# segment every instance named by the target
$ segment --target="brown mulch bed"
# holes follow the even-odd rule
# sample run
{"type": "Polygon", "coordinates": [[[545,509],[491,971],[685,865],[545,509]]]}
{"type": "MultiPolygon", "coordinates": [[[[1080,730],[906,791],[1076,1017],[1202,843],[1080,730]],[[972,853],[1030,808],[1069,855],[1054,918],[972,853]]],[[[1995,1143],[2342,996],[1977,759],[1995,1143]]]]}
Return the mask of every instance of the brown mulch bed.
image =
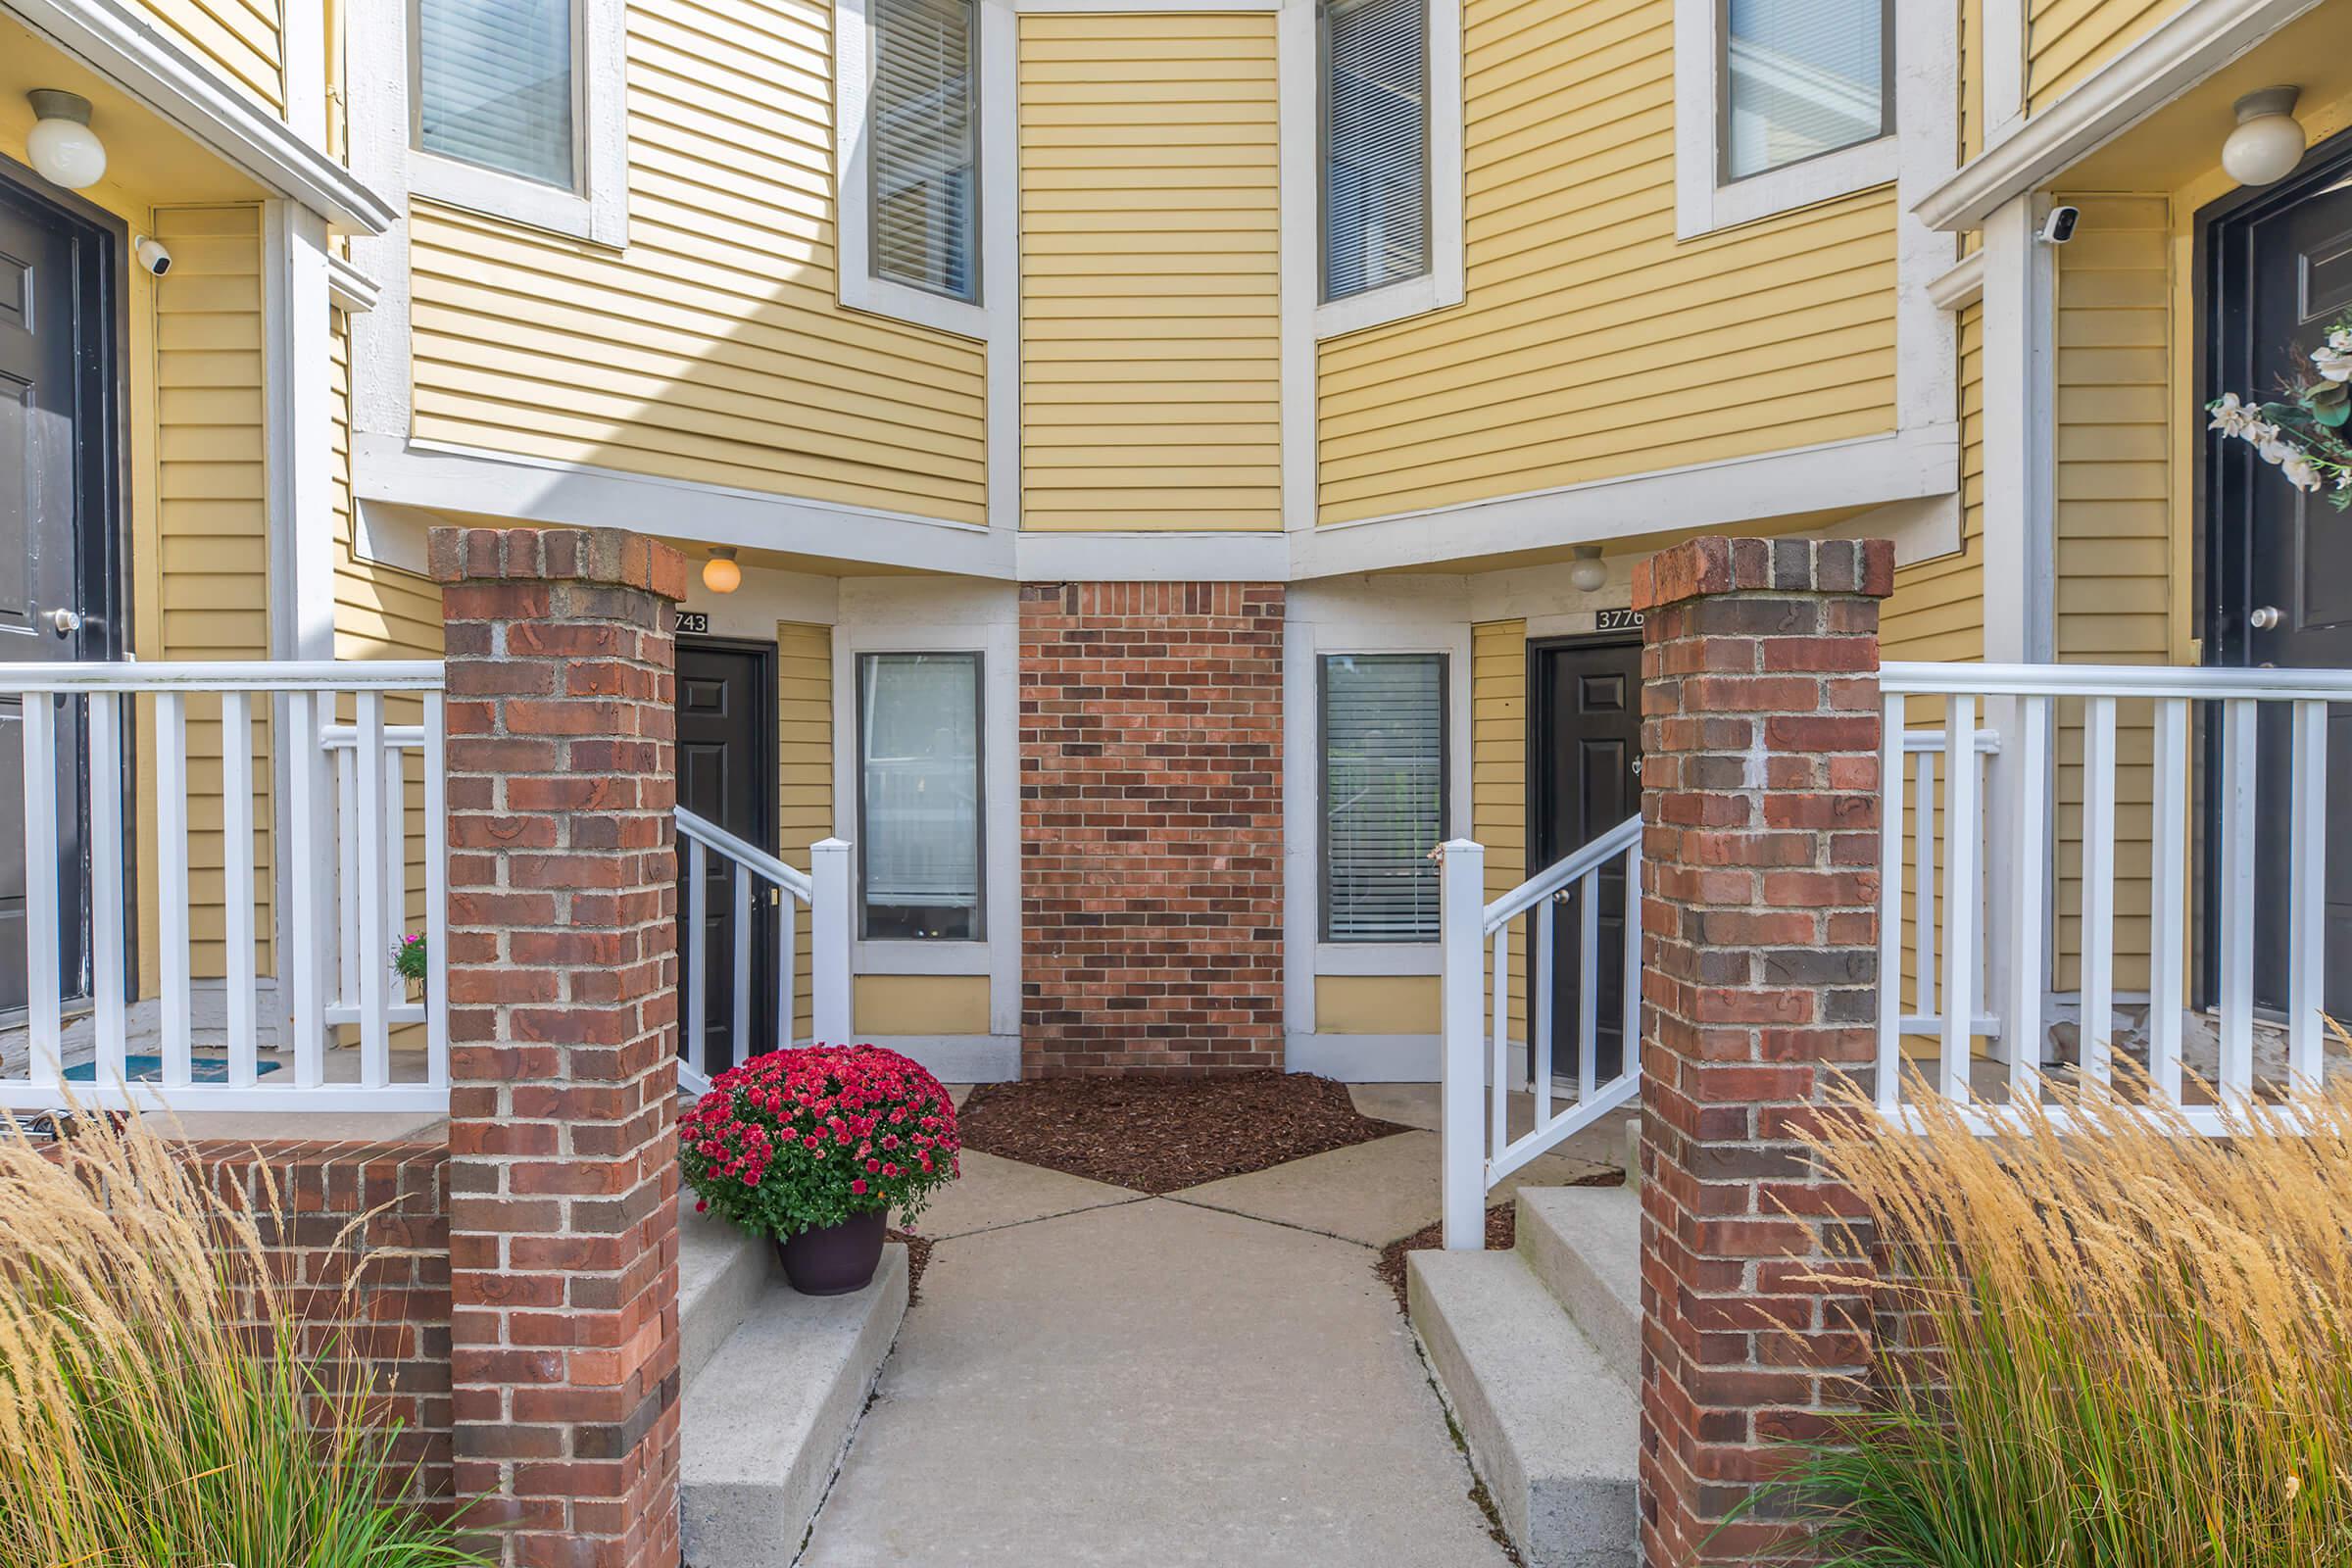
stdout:
{"type": "Polygon", "coordinates": [[[886,1240],[906,1245],[908,1251],[908,1306],[912,1305],[919,1298],[921,1282],[931,1256],[934,1245],[933,1239],[894,1228],[886,1232],[886,1240]]]}
{"type": "Polygon", "coordinates": [[[1205,1078],[1064,1077],[987,1085],[975,1089],[957,1117],[964,1148],[1147,1193],[1168,1193],[1411,1130],[1358,1113],[1342,1082],[1312,1075],[1265,1071],[1205,1078]]]}
{"type": "MultiPolygon", "coordinates": [[[[1393,1290],[1400,1313],[1407,1308],[1406,1254],[1414,1250],[1438,1249],[1442,1244],[1442,1223],[1435,1223],[1385,1247],[1373,1266],[1375,1274],[1393,1290]]],[[[1510,1250],[1515,1245],[1515,1202],[1505,1200],[1487,1209],[1485,1246],[1488,1250],[1510,1250]]],[[[1623,1185],[1623,1171],[1603,1171],[1574,1182],[1556,1185],[1610,1187],[1623,1185]]]]}

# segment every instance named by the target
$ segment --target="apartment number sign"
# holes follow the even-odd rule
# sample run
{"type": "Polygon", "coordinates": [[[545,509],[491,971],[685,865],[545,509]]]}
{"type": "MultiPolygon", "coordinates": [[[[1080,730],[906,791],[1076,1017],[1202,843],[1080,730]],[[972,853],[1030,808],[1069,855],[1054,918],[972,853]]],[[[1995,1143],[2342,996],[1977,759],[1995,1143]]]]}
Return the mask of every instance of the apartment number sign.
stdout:
{"type": "Polygon", "coordinates": [[[678,611],[675,616],[674,632],[705,635],[709,630],[709,612],[678,611]]]}
{"type": "Polygon", "coordinates": [[[1604,609],[1596,612],[1595,630],[1601,632],[1640,630],[1643,624],[1642,612],[1630,609],[1604,609]]]}

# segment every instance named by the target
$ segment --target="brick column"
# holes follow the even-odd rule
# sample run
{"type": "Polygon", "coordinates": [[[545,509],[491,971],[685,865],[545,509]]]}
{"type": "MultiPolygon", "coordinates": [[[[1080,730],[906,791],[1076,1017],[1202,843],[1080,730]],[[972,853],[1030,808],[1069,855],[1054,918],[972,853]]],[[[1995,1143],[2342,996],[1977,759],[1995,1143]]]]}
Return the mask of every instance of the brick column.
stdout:
{"type": "Polygon", "coordinates": [[[1023,1074],[1136,1071],[1193,1074],[1283,1065],[1283,643],[1285,589],[1281,584],[1099,582],[1023,585],[1020,598],[1020,739],[1023,1074]]]}
{"type": "Polygon", "coordinates": [[[505,1561],[525,1568],[674,1568],[678,1561],[678,1341],[675,1128],[674,789],[671,606],[685,591],[685,560],[673,549],[616,529],[431,530],[432,575],[444,585],[448,743],[451,1333],[457,1488],[475,1521],[499,1533],[505,1561]]]}
{"type": "Polygon", "coordinates": [[[1804,1278],[1827,1265],[1850,1272],[1850,1194],[1815,1178],[1793,1132],[1814,1114],[1841,1071],[1867,1065],[1875,1049],[1878,747],[1878,600],[1891,591],[1892,552],[1887,542],[1699,538],[1662,553],[1636,570],[1635,606],[1645,612],[1644,689],[1642,1444],[1640,1469],[1643,1560],[1652,1568],[1807,1560],[1807,1542],[1762,1513],[1711,1534],[1773,1464],[1772,1441],[1818,1432],[1819,1411],[1849,1404],[1870,1350],[1868,1299],[1804,1278]]]}

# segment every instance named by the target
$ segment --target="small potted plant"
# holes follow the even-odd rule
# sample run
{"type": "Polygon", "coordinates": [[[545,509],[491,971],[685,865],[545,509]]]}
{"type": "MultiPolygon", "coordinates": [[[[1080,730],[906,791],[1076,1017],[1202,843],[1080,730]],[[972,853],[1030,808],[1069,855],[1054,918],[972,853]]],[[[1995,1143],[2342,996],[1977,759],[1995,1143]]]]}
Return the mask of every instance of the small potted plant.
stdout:
{"type": "Polygon", "coordinates": [[[956,1177],[959,1142],[955,1111],[948,1093],[930,1073],[902,1054],[869,1046],[816,1047],[778,1050],[729,1068],[679,1121],[682,1177],[699,1198],[697,1207],[774,1241],[790,1283],[805,1295],[825,1296],[851,1293],[870,1282],[879,1260],[889,1214],[896,1209],[904,1224],[917,1216],[935,1191],[956,1177]]]}
{"type": "Polygon", "coordinates": [[[427,940],[423,933],[410,933],[402,936],[392,951],[391,963],[396,976],[403,980],[410,1001],[421,1000],[427,972],[427,940]]]}

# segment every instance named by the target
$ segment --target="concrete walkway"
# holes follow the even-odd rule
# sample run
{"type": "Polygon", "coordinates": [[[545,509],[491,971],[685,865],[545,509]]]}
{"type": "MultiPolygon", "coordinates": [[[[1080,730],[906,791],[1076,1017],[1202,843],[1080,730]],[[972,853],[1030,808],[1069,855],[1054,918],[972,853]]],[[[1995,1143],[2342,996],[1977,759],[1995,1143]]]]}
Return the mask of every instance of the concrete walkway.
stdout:
{"type": "MultiPolygon", "coordinates": [[[[1392,1296],[1371,1272],[1378,1246],[1435,1219],[1435,1138],[1419,1131],[1159,1199],[983,1155],[966,1155],[964,1175],[920,1225],[938,1243],[915,1303],[802,1560],[810,1568],[1098,1565],[1337,1568],[1395,1562],[1425,1568],[1499,1568],[1506,1560],[1469,1495],[1473,1481],[1392,1296]]],[[[1569,1180],[1595,1167],[1561,1159],[1531,1179],[1569,1180]]]]}

